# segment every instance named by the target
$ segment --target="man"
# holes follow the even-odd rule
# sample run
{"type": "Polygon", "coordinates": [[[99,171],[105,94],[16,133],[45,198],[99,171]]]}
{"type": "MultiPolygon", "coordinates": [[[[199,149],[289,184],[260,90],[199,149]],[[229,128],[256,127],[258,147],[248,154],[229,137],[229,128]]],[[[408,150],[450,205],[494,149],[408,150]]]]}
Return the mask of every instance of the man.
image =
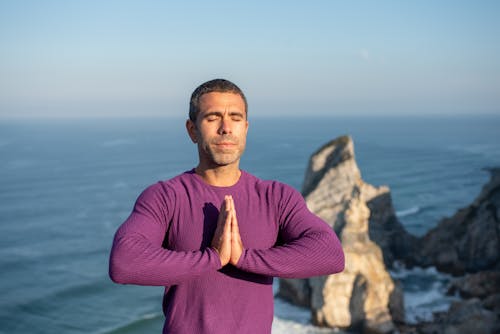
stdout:
{"type": "Polygon", "coordinates": [[[270,333],[273,319],[273,277],[299,278],[336,273],[344,269],[344,255],[338,238],[330,227],[307,209],[305,202],[299,193],[287,185],[273,181],[264,181],[238,168],[245,146],[248,127],[246,97],[236,85],[226,80],[217,79],[202,84],[192,94],[186,127],[190,138],[198,146],[199,164],[195,168],[169,180],[159,182],[147,188],[137,199],[133,211],[116,233],[110,257],[110,276],[115,283],[164,286],[163,310],[166,318],[163,333],[270,333]]]}

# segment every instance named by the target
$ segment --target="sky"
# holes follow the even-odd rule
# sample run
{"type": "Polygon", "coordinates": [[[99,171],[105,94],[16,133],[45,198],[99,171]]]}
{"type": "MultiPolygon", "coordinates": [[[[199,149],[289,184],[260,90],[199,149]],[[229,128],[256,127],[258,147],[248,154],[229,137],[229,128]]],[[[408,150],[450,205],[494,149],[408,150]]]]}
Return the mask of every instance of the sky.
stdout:
{"type": "Polygon", "coordinates": [[[500,114],[500,1],[226,1],[152,1],[0,0],[0,118],[37,117],[137,117],[186,115],[190,94],[199,84],[214,78],[227,78],[243,89],[249,102],[249,112],[259,116],[312,115],[424,115],[500,114]]]}

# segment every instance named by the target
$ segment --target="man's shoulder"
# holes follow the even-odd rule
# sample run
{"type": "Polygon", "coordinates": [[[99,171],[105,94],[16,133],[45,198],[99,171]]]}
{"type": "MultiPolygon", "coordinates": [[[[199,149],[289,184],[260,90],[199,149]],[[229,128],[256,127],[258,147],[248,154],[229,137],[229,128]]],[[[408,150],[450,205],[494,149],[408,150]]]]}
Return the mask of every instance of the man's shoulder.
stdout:
{"type": "Polygon", "coordinates": [[[158,183],[169,186],[174,186],[174,187],[187,182],[193,182],[195,178],[195,174],[194,169],[190,169],[192,170],[185,171],[171,178],[166,180],[160,181],[158,183]]]}
{"type": "Polygon", "coordinates": [[[180,187],[184,187],[183,185],[189,182],[192,182],[194,173],[193,170],[189,170],[175,176],[169,179],[160,180],[150,185],[145,188],[144,192],[151,193],[163,193],[171,191],[176,191],[180,187]]]}
{"type": "Polygon", "coordinates": [[[300,194],[297,190],[291,186],[283,182],[276,180],[272,180],[262,179],[254,175],[247,172],[244,172],[248,182],[255,184],[256,189],[270,191],[276,194],[284,195],[285,194],[300,194]]]}

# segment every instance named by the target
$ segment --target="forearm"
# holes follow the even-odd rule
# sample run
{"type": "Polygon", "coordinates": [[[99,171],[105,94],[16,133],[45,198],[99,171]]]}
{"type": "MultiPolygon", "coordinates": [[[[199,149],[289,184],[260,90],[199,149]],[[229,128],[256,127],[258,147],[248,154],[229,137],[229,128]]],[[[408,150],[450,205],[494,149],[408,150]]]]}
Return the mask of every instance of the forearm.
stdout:
{"type": "Polygon", "coordinates": [[[201,275],[209,271],[214,271],[220,269],[220,260],[216,252],[211,247],[201,251],[181,252],[164,249],[160,246],[152,244],[149,240],[137,233],[130,233],[122,235],[118,234],[115,237],[110,258],[109,275],[114,282],[124,284],[131,284],[157,286],[163,286],[176,284],[184,280],[201,275]]]}
{"type": "Polygon", "coordinates": [[[305,234],[299,238],[283,245],[264,250],[246,249],[240,258],[237,267],[245,271],[263,275],[287,278],[301,278],[332,274],[340,272],[344,269],[344,255],[341,244],[333,230],[328,231],[323,230],[319,231],[315,231],[305,234]]]}

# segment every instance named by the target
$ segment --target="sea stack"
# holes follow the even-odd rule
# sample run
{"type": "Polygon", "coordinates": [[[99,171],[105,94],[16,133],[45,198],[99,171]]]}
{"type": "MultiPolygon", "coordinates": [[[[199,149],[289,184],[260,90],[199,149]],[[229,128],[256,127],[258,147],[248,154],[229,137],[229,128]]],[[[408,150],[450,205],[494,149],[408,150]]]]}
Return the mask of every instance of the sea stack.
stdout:
{"type": "MultiPolygon", "coordinates": [[[[344,272],[335,275],[316,277],[304,280],[296,280],[284,279],[280,281],[279,296],[295,303],[312,308],[313,323],[322,326],[360,330],[364,332],[387,333],[395,330],[394,322],[404,322],[403,300],[401,288],[391,278],[386,268],[381,248],[370,239],[369,231],[370,219],[370,206],[368,202],[375,201],[381,196],[385,198],[382,202],[394,212],[387,187],[374,187],[362,181],[360,172],[355,160],[353,140],[348,136],[342,136],[326,144],[311,156],[303,184],[302,193],[310,210],[327,222],[336,232],[341,240],[346,257],[346,266],[344,272]]],[[[388,216],[384,213],[383,218],[387,221],[388,216]]]]}

